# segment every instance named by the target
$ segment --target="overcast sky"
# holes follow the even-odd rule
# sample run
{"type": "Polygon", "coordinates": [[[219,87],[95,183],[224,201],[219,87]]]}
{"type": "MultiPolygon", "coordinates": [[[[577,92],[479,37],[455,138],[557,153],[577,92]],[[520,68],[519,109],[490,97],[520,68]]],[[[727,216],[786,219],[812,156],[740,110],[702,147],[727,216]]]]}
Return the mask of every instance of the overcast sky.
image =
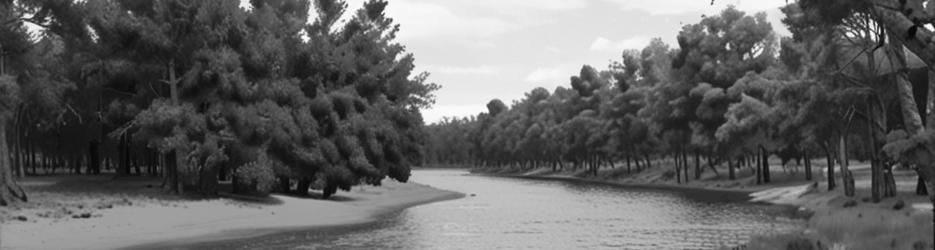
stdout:
{"type": "MultiPolygon", "coordinates": [[[[523,93],[539,86],[552,90],[558,86],[569,86],[569,77],[577,73],[584,63],[599,69],[606,69],[610,60],[617,60],[624,49],[642,49],[652,37],[660,37],[671,46],[676,47],[676,36],[683,25],[699,22],[702,14],[716,14],[731,4],[750,14],[764,10],[779,35],[788,35],[788,31],[781,25],[779,7],[786,4],[786,0],[716,0],[713,6],[709,0],[389,0],[387,12],[401,27],[398,39],[416,59],[416,71],[428,71],[432,74],[429,80],[441,85],[434,107],[423,112],[426,123],[433,123],[446,116],[462,116],[473,115],[486,110],[485,105],[491,99],[498,98],[509,104],[523,97],[523,93]]],[[[358,9],[363,0],[348,0],[349,8],[358,9]]]]}

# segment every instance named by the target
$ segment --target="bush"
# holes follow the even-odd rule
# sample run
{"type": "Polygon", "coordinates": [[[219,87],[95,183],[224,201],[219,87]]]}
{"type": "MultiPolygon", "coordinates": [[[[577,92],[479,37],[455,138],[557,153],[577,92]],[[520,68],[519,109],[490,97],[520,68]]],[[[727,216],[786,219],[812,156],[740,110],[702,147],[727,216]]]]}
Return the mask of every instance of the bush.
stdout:
{"type": "Polygon", "coordinates": [[[261,159],[259,160],[245,164],[236,169],[234,174],[238,181],[237,184],[239,190],[243,190],[247,192],[263,193],[264,194],[269,193],[274,187],[276,183],[276,179],[275,174],[268,160],[261,159]]]}

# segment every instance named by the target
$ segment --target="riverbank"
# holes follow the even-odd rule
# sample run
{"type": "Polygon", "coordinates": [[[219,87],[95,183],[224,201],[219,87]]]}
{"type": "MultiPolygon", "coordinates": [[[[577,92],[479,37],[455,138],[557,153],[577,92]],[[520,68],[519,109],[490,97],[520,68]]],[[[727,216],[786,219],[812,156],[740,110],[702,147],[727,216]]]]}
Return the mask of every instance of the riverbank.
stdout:
{"type": "Polygon", "coordinates": [[[692,178],[688,182],[678,183],[670,173],[671,168],[657,167],[638,171],[628,171],[624,168],[604,168],[599,170],[596,176],[585,170],[554,170],[550,168],[523,169],[505,168],[473,168],[470,173],[486,175],[522,178],[569,180],[583,181],[621,186],[625,186],[664,189],[702,190],[746,193],[752,193],[773,188],[813,183],[800,178],[796,179],[797,174],[787,173],[775,173],[772,183],[768,184],[756,185],[754,176],[744,173],[738,173],[738,177],[734,180],[729,179],[721,173],[705,172],[697,179],[692,178]]]}
{"type": "Polygon", "coordinates": [[[573,171],[554,171],[548,168],[530,169],[509,169],[479,168],[471,171],[477,174],[510,177],[582,181],[621,186],[668,189],[734,192],[747,194],[752,202],[797,206],[807,220],[805,228],[795,234],[756,237],[747,245],[748,249],[824,249],[830,247],[840,247],[835,249],[932,249],[933,244],[931,236],[933,231],[931,204],[926,196],[914,195],[915,175],[909,170],[895,171],[898,195],[875,203],[870,200],[869,165],[855,164],[851,169],[855,176],[856,196],[846,198],[841,188],[829,191],[820,172],[816,171],[813,182],[804,180],[804,173],[791,170],[772,171],[773,183],[757,186],[755,178],[751,173],[740,172],[735,180],[730,180],[721,174],[709,170],[696,179],[692,178],[686,183],[676,183],[669,172],[670,168],[659,167],[637,172],[619,168],[601,169],[596,176],[583,170],[573,171]],[[815,248],[789,248],[790,245],[802,246],[809,245],[815,248]]]}
{"type": "Polygon", "coordinates": [[[65,176],[61,177],[32,177],[24,179],[20,184],[30,193],[30,202],[7,208],[0,215],[3,219],[0,235],[0,249],[111,249],[171,241],[175,244],[201,242],[250,237],[291,230],[365,223],[377,220],[383,215],[409,207],[432,202],[463,197],[460,193],[443,190],[420,184],[389,181],[378,187],[364,186],[356,187],[349,192],[339,192],[330,200],[274,195],[261,199],[177,197],[161,194],[156,180],[146,178],[110,180],[108,176],[65,176]]]}
{"type": "Polygon", "coordinates": [[[772,192],[787,194],[765,198],[762,202],[797,206],[805,213],[811,214],[807,221],[806,228],[795,234],[772,237],[764,237],[753,240],[749,246],[755,249],[781,249],[792,244],[808,244],[815,247],[822,246],[826,247],[833,246],[840,247],[835,249],[866,249],[870,250],[885,249],[933,249],[932,235],[933,229],[931,204],[926,196],[916,195],[912,192],[900,191],[896,196],[883,199],[877,203],[871,201],[869,188],[858,186],[854,197],[846,197],[840,189],[828,191],[825,185],[810,187],[806,185],[771,189],[753,195],[772,192]]]}

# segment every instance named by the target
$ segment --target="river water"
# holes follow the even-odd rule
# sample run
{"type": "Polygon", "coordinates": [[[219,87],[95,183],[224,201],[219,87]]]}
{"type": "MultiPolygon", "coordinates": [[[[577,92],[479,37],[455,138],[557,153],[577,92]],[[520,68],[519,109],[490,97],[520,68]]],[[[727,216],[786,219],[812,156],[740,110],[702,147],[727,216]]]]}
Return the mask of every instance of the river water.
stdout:
{"type": "Polygon", "coordinates": [[[753,235],[771,234],[791,231],[801,226],[801,221],[788,218],[792,208],[747,203],[743,194],[724,192],[645,189],[563,181],[523,179],[472,175],[463,170],[414,170],[411,181],[468,194],[464,198],[428,204],[405,209],[377,222],[343,227],[277,234],[251,239],[209,244],[210,247],[225,248],[231,247],[278,249],[632,249],[715,249],[743,244],[753,235]]]}

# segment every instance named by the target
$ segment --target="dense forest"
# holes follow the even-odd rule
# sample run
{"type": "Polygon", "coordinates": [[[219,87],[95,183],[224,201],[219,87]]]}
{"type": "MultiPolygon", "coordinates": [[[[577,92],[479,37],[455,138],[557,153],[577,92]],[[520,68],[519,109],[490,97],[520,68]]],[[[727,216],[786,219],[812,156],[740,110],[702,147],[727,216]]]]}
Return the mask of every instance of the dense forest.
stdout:
{"type": "Polygon", "coordinates": [[[413,74],[414,57],[393,39],[400,28],[383,13],[388,2],[377,0],[367,1],[360,10],[347,10],[347,3],[337,0],[253,0],[245,7],[238,1],[213,0],[209,1],[160,0],[156,1],[91,0],[87,1],[0,0],[0,187],[0,204],[29,200],[14,179],[25,175],[114,173],[118,176],[135,175],[162,176],[164,190],[178,194],[187,190],[208,194],[217,193],[219,180],[233,181],[234,192],[248,193],[285,192],[307,192],[310,187],[323,190],[324,198],[357,184],[378,184],[387,177],[406,182],[412,165],[422,162],[423,122],[419,110],[432,106],[437,85],[426,82],[427,73],[413,74]],[[343,22],[346,11],[355,11],[343,22]],[[26,25],[40,28],[31,32],[26,25]]]}
{"type": "Polygon", "coordinates": [[[627,172],[657,167],[671,168],[670,176],[678,182],[689,182],[709,170],[731,179],[755,175],[756,184],[771,182],[769,157],[779,157],[784,165],[795,160],[806,167],[804,179],[813,180],[812,160],[825,158],[827,188],[842,187],[847,196],[854,196],[854,180],[848,165],[852,159],[871,163],[873,202],[896,194],[892,168],[908,165],[920,175],[917,192],[934,195],[932,129],[935,125],[935,75],[929,66],[935,64],[935,45],[927,25],[935,14],[935,3],[923,8],[922,1],[848,1],[800,0],[783,7],[783,24],[791,31],[791,37],[778,37],[764,13],[748,14],[731,7],[683,27],[677,37],[677,47],[671,47],[657,38],[641,50],[627,50],[604,70],[584,65],[578,75],[571,76],[568,85],[554,89],[536,88],[508,106],[497,98],[487,103],[487,111],[468,118],[447,118],[428,127],[427,161],[437,164],[460,164],[496,168],[535,168],[572,169],[596,175],[599,169],[626,165],[627,172]]]}

